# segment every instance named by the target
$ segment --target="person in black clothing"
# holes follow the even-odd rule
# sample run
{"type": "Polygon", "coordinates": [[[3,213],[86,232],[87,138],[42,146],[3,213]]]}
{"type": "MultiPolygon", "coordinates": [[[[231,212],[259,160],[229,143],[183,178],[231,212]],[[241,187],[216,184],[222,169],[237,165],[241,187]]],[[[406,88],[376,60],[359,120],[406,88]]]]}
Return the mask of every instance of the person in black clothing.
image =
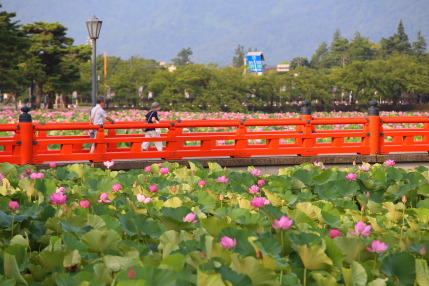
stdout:
{"type": "MultiPolygon", "coordinates": [[[[153,102],[151,106],[151,110],[146,114],[146,122],[150,124],[157,123],[159,123],[159,120],[157,111],[159,111],[161,107],[158,102],[153,102]]],[[[147,128],[145,137],[160,137],[160,132],[159,128],[147,128]]],[[[150,145],[150,142],[143,142],[142,147],[142,151],[147,151],[150,145]]],[[[162,142],[154,142],[156,147],[158,151],[162,151],[162,142]]]]}

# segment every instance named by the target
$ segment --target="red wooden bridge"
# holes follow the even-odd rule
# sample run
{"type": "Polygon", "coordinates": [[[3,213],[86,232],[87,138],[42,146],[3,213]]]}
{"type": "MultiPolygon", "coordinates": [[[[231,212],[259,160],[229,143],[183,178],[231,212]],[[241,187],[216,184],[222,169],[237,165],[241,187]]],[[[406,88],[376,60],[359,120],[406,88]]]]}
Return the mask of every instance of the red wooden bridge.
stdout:
{"type": "Polygon", "coordinates": [[[67,123],[33,123],[27,106],[23,107],[18,124],[0,124],[0,132],[11,135],[0,137],[0,163],[5,162],[16,164],[41,164],[52,161],[57,162],[89,161],[98,162],[114,160],[145,160],[156,159],[175,160],[197,158],[256,158],[269,156],[310,157],[337,154],[344,154],[367,157],[399,153],[411,154],[421,152],[429,153],[429,118],[424,116],[394,117],[380,117],[376,102],[372,101],[366,117],[334,118],[312,118],[309,102],[304,101],[299,118],[289,119],[206,120],[162,121],[157,127],[164,129],[160,138],[145,138],[143,133],[133,134],[125,131],[154,127],[144,122],[119,122],[115,124],[91,125],[87,122],[67,123]],[[148,151],[141,151],[141,144],[146,141],[162,141],[164,145],[163,152],[151,147],[148,151]],[[385,128],[389,124],[408,124],[413,123],[421,127],[393,129],[385,128]],[[224,132],[202,132],[201,129],[211,127],[229,128],[224,132]],[[83,131],[93,129],[98,130],[96,139],[90,139],[83,131]],[[329,126],[353,125],[357,129],[340,129],[326,128],[329,126]],[[52,135],[58,131],[75,131],[76,135],[52,135]],[[276,126],[275,131],[258,131],[261,127],[276,126]],[[89,153],[90,143],[95,143],[95,153],[89,153]]]}

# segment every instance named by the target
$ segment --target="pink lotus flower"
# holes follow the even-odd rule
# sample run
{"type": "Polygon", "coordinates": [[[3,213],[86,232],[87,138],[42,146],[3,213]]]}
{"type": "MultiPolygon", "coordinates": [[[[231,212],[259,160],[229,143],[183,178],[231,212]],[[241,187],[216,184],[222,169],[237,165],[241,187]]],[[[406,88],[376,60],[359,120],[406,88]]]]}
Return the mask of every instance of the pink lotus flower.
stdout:
{"type": "Polygon", "coordinates": [[[3,181],[1,180],[5,177],[4,176],[1,172],[0,175],[0,181],[3,181]]]}
{"type": "Polygon", "coordinates": [[[63,187],[60,187],[56,189],[56,193],[62,193],[67,190],[63,187]]]}
{"type": "Polygon", "coordinates": [[[333,238],[341,236],[341,234],[339,230],[337,229],[331,229],[330,228],[329,233],[330,238],[334,239],[333,238]]]}
{"type": "Polygon", "coordinates": [[[252,174],[254,176],[261,176],[262,174],[260,170],[258,169],[252,169],[250,170],[250,174],[252,174]]]}
{"type": "Polygon", "coordinates": [[[218,177],[216,180],[216,182],[224,183],[228,183],[228,180],[225,175],[224,176],[218,177]]]}
{"type": "Polygon", "coordinates": [[[262,197],[256,197],[251,200],[250,203],[254,208],[254,209],[258,209],[264,206],[264,205],[268,205],[270,204],[268,200],[262,197]]]}
{"type": "Polygon", "coordinates": [[[371,236],[370,235],[370,231],[372,227],[371,225],[365,225],[365,223],[361,221],[360,221],[355,225],[354,230],[355,228],[355,232],[348,232],[351,234],[359,236],[360,235],[367,237],[371,236]]]}
{"type": "Polygon", "coordinates": [[[18,210],[19,206],[19,203],[16,201],[10,201],[8,206],[9,210],[14,211],[18,210]]]}
{"type": "Polygon", "coordinates": [[[420,255],[424,256],[426,253],[426,249],[427,248],[424,247],[420,248],[419,253],[420,255]]]}
{"type": "Polygon", "coordinates": [[[44,178],[44,173],[39,172],[39,173],[34,172],[30,174],[30,178],[33,179],[44,178]]]}
{"type": "Polygon", "coordinates": [[[190,213],[188,214],[184,217],[182,218],[184,222],[189,222],[196,223],[199,221],[195,220],[196,214],[194,213],[190,213]]]}
{"type": "Polygon", "coordinates": [[[170,168],[160,168],[159,172],[160,170],[160,174],[168,174],[170,170],[168,169],[170,168]]]}
{"type": "Polygon", "coordinates": [[[58,193],[54,193],[50,196],[49,197],[53,205],[55,205],[59,206],[65,204],[68,197],[61,192],[58,193]]]}
{"type": "Polygon", "coordinates": [[[83,200],[79,202],[79,207],[82,208],[88,208],[90,207],[90,203],[89,200],[83,200]]]}
{"type": "Polygon", "coordinates": [[[122,187],[120,184],[114,184],[112,187],[112,192],[116,192],[120,190],[122,187]]]}
{"type": "Polygon", "coordinates": [[[257,185],[253,185],[248,189],[249,193],[254,194],[259,192],[260,189],[257,185]]]}
{"type": "Polygon", "coordinates": [[[237,242],[236,243],[236,239],[233,239],[227,236],[223,236],[220,241],[221,246],[226,249],[229,249],[236,246],[237,242]]]}
{"type": "Polygon", "coordinates": [[[147,166],[144,168],[145,172],[150,173],[151,171],[151,166],[147,166]]]}
{"type": "Polygon", "coordinates": [[[363,171],[369,171],[370,170],[370,166],[364,165],[360,166],[359,165],[359,169],[363,171]]]}
{"type": "Polygon", "coordinates": [[[380,253],[388,249],[388,247],[385,243],[381,242],[378,240],[374,240],[371,245],[371,248],[367,247],[367,250],[370,252],[380,253]]]}
{"type": "Polygon", "coordinates": [[[278,229],[280,228],[286,230],[290,228],[293,223],[293,220],[289,219],[287,216],[283,216],[278,220],[274,220],[274,223],[272,225],[273,228],[278,229]]]}
{"type": "Polygon", "coordinates": [[[105,166],[109,169],[110,169],[110,167],[114,166],[114,162],[112,161],[107,161],[103,162],[104,165],[105,166]]]}
{"type": "Polygon", "coordinates": [[[199,180],[197,184],[202,187],[206,185],[206,181],[204,180],[199,180]]]}
{"type": "Polygon", "coordinates": [[[261,186],[260,187],[265,185],[265,181],[261,179],[259,180],[258,180],[257,184],[259,185],[257,186],[261,186]]]}
{"type": "Polygon", "coordinates": [[[151,202],[152,200],[152,198],[145,197],[145,196],[141,194],[137,194],[136,196],[138,201],[142,203],[147,204],[151,202]]]}
{"type": "Polygon", "coordinates": [[[50,168],[55,168],[56,166],[56,162],[50,162],[49,164],[50,168]]]}
{"type": "Polygon", "coordinates": [[[104,193],[100,194],[100,196],[98,202],[101,203],[108,203],[112,202],[108,199],[108,195],[107,193],[104,193]]]}
{"type": "Polygon", "coordinates": [[[352,181],[356,180],[357,176],[357,175],[353,173],[349,173],[344,177],[350,181],[352,181]]]}
{"type": "Polygon", "coordinates": [[[157,192],[157,186],[155,185],[150,185],[149,188],[150,192],[154,192],[153,193],[157,192]]]}
{"type": "Polygon", "coordinates": [[[395,161],[393,160],[387,160],[383,163],[387,166],[394,166],[395,165],[395,161]]]}

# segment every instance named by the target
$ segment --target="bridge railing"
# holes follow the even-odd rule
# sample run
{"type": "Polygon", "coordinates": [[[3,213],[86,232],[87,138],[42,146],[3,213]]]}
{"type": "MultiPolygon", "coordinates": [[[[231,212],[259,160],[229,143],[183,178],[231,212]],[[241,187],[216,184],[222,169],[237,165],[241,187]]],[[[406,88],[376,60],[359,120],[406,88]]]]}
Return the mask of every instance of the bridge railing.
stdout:
{"type": "Polygon", "coordinates": [[[159,138],[146,138],[144,133],[138,130],[154,126],[145,122],[119,122],[115,124],[91,125],[87,122],[67,123],[32,123],[29,107],[23,107],[18,124],[0,124],[0,131],[7,131],[14,135],[0,137],[0,162],[8,162],[18,164],[38,164],[51,161],[90,161],[98,162],[123,159],[142,159],[163,158],[167,160],[202,157],[228,157],[241,158],[255,156],[277,156],[281,155],[310,156],[326,154],[358,154],[367,155],[388,154],[394,152],[404,152],[429,151],[429,118],[424,116],[396,117],[380,117],[376,102],[372,102],[366,117],[334,118],[312,118],[309,102],[304,101],[299,118],[285,119],[208,120],[163,121],[156,126],[164,130],[159,138]],[[142,142],[162,141],[164,146],[161,152],[152,147],[147,151],[141,151],[142,142]],[[405,124],[408,123],[419,123],[422,127],[393,129],[383,128],[387,124],[405,124]],[[352,125],[354,129],[327,129],[327,126],[352,125]],[[84,132],[93,129],[98,130],[96,138],[90,139],[84,132]],[[69,131],[75,130],[77,135],[62,135],[52,131],[69,131]],[[227,131],[209,132],[204,129],[215,127],[227,131]],[[261,131],[262,127],[275,126],[273,131],[261,131]],[[95,153],[89,153],[90,144],[95,144],[95,153]]]}

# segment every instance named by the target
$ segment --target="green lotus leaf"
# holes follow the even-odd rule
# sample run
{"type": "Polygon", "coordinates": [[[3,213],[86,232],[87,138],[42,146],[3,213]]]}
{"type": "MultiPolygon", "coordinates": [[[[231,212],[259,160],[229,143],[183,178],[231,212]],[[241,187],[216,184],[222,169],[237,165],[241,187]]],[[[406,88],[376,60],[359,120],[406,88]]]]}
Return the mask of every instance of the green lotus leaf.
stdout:
{"type": "Polygon", "coordinates": [[[359,263],[355,261],[353,261],[349,269],[347,268],[342,268],[343,275],[345,282],[346,285],[355,286],[362,286],[366,285],[368,277],[368,276],[363,266],[359,263]]]}
{"type": "Polygon", "coordinates": [[[82,242],[76,236],[70,232],[64,232],[61,236],[64,244],[67,248],[69,251],[78,250],[81,252],[86,252],[87,250],[87,246],[82,242]]]}
{"type": "Polygon", "coordinates": [[[344,259],[346,255],[344,254],[335,242],[334,240],[329,237],[325,237],[324,240],[326,247],[325,251],[328,256],[330,257],[333,262],[333,266],[334,265],[339,268],[342,267],[344,259]]]}
{"type": "Polygon", "coordinates": [[[244,274],[240,274],[234,271],[230,268],[224,265],[220,265],[222,266],[219,268],[219,272],[222,276],[222,279],[231,282],[232,285],[237,286],[246,286],[251,285],[252,281],[248,275],[244,274]]]}
{"type": "MultiPolygon", "coordinates": [[[[381,185],[385,185],[387,182],[387,175],[385,171],[381,168],[372,168],[371,173],[372,173],[372,177],[374,180],[376,184],[381,185]]],[[[393,169],[392,167],[391,169],[393,169]]]]}
{"type": "Polygon", "coordinates": [[[317,175],[313,177],[313,182],[316,184],[324,184],[329,182],[336,181],[338,173],[339,172],[334,171],[331,169],[326,169],[318,175],[317,175]]]}
{"type": "Polygon", "coordinates": [[[310,246],[304,245],[295,245],[296,248],[303,264],[306,269],[319,271],[322,270],[333,274],[338,271],[333,265],[332,261],[326,254],[320,246],[314,245],[310,246]]]}
{"type": "Polygon", "coordinates": [[[36,257],[36,258],[40,263],[41,266],[51,272],[54,271],[55,268],[59,267],[63,270],[63,265],[64,257],[66,256],[67,252],[59,250],[50,251],[48,250],[42,250],[36,257]]]}
{"type": "MultiPolygon", "coordinates": [[[[146,284],[137,284],[140,285],[163,286],[175,286],[177,278],[177,273],[173,271],[165,269],[161,269],[151,266],[136,266],[138,267],[132,267],[133,271],[134,269],[135,276],[133,280],[143,280],[146,284]]],[[[121,283],[129,280],[128,275],[129,270],[127,269],[120,272],[116,277],[115,281],[121,283]]],[[[127,284],[120,284],[123,285],[129,285],[127,284]]]]}
{"type": "Polygon", "coordinates": [[[75,172],[72,172],[68,169],[63,167],[61,168],[56,168],[55,173],[57,178],[62,181],[74,180],[76,178],[80,176],[75,172]]]}
{"type": "Polygon", "coordinates": [[[82,235],[93,229],[93,227],[88,225],[83,227],[74,226],[72,223],[73,222],[61,222],[60,225],[62,230],[66,232],[74,232],[79,235],[82,235]]]}
{"type": "Polygon", "coordinates": [[[311,218],[313,220],[317,220],[321,222],[323,222],[323,218],[321,215],[321,209],[318,207],[309,202],[301,202],[295,205],[296,209],[300,210],[301,211],[311,218]]]}
{"type": "Polygon", "coordinates": [[[232,257],[231,269],[239,273],[249,276],[254,286],[270,285],[274,286],[279,285],[278,281],[277,276],[274,271],[263,267],[255,257],[249,256],[244,258],[240,257],[236,254],[232,254],[231,259],[232,257]]]}
{"type": "Polygon", "coordinates": [[[174,170],[173,173],[175,176],[175,177],[180,179],[179,182],[183,182],[188,180],[190,176],[190,170],[186,168],[182,167],[174,170]]]}
{"type": "Polygon", "coordinates": [[[322,200],[326,200],[331,201],[334,199],[340,198],[340,192],[339,188],[333,187],[334,186],[331,183],[320,185],[315,185],[314,192],[318,194],[322,200]]]}
{"type": "Polygon", "coordinates": [[[30,201],[34,199],[36,197],[37,191],[35,187],[34,186],[36,182],[36,180],[31,180],[27,178],[26,178],[19,180],[19,187],[26,192],[27,195],[30,200],[30,201]]]}
{"type": "Polygon", "coordinates": [[[321,212],[321,216],[322,216],[324,221],[332,228],[338,228],[342,223],[341,216],[339,210],[333,206],[328,204],[327,204],[322,208],[321,212]]]}
{"type": "Polygon", "coordinates": [[[416,204],[417,208],[429,209],[429,198],[423,200],[421,200],[416,204]]]}
{"type": "Polygon", "coordinates": [[[12,246],[13,245],[21,245],[27,247],[29,247],[29,239],[28,237],[24,238],[22,235],[18,234],[19,235],[16,235],[11,239],[9,244],[12,246]]]}
{"type": "Polygon", "coordinates": [[[128,213],[126,214],[121,214],[118,216],[122,230],[126,232],[127,235],[148,235],[152,237],[158,237],[162,234],[163,230],[158,222],[148,220],[143,216],[133,213],[128,213]]]}
{"type": "Polygon", "coordinates": [[[85,164],[74,164],[68,167],[68,171],[73,172],[77,174],[79,178],[83,178],[86,173],[90,170],[90,166],[89,166],[85,164]]]}
{"type": "Polygon", "coordinates": [[[400,168],[385,168],[385,170],[384,170],[387,175],[388,180],[390,181],[399,182],[397,181],[402,181],[407,175],[405,170],[400,168]]]}
{"type": "Polygon", "coordinates": [[[420,185],[417,189],[417,193],[423,195],[428,195],[429,193],[429,183],[424,184],[420,185]]]}
{"type": "Polygon", "coordinates": [[[399,280],[400,285],[413,285],[416,278],[416,263],[415,259],[412,255],[407,252],[399,252],[401,253],[396,253],[388,255],[384,260],[381,266],[380,270],[385,274],[390,277],[394,276],[395,278],[399,280]]]}
{"type": "Polygon", "coordinates": [[[228,223],[223,219],[216,217],[211,217],[203,219],[202,218],[201,222],[204,227],[209,234],[216,237],[219,236],[220,232],[225,228],[231,225],[231,224],[228,223]]]}
{"type": "Polygon", "coordinates": [[[16,165],[6,162],[2,163],[0,163],[0,173],[6,176],[10,174],[14,176],[16,176],[18,173],[17,169],[17,165],[16,165]]]}
{"type": "Polygon", "coordinates": [[[148,286],[152,285],[147,281],[142,279],[135,279],[131,280],[125,280],[118,283],[117,286],[148,286]]]}
{"type": "Polygon", "coordinates": [[[28,284],[23,277],[20,272],[16,259],[15,255],[12,255],[8,253],[4,253],[3,260],[4,270],[4,274],[7,278],[11,278],[15,279],[18,283],[25,285],[29,285],[28,284]]]}
{"type": "Polygon", "coordinates": [[[208,162],[207,164],[209,169],[213,172],[215,173],[220,172],[224,171],[223,170],[223,169],[218,163],[214,162],[208,162]]]}
{"type": "Polygon", "coordinates": [[[109,285],[112,283],[113,279],[112,273],[110,273],[108,268],[107,267],[104,263],[97,263],[92,267],[93,275],[93,276],[102,281],[105,285],[109,285]]]}
{"type": "Polygon", "coordinates": [[[100,253],[104,251],[109,248],[115,249],[121,240],[121,238],[117,232],[113,230],[102,230],[94,229],[81,236],[81,241],[86,244],[89,250],[100,253]]]}
{"type": "Polygon", "coordinates": [[[259,238],[261,239],[254,240],[253,243],[258,246],[258,247],[262,254],[274,256],[278,256],[281,255],[282,247],[280,243],[276,241],[269,238],[259,238]]]}
{"type": "Polygon", "coordinates": [[[74,250],[66,254],[65,258],[64,256],[63,265],[65,267],[71,267],[80,264],[82,259],[80,254],[78,250],[74,250]]]}
{"type": "Polygon", "coordinates": [[[317,283],[318,286],[334,286],[339,285],[336,281],[335,277],[329,274],[323,275],[320,273],[316,272],[312,272],[311,274],[313,278],[317,283]]]}
{"type": "Polygon", "coordinates": [[[342,236],[340,237],[336,237],[334,241],[334,242],[346,256],[343,260],[349,264],[350,264],[358,258],[360,253],[364,247],[362,243],[359,238],[353,237],[348,237],[342,236]]]}
{"type": "Polygon", "coordinates": [[[315,185],[315,183],[313,180],[314,176],[316,176],[319,174],[316,172],[312,171],[308,171],[305,169],[298,169],[293,173],[293,177],[296,179],[297,179],[306,185],[306,186],[315,185]]]}
{"type": "Polygon", "coordinates": [[[5,286],[13,286],[17,285],[17,283],[16,279],[12,278],[13,279],[9,279],[5,277],[2,275],[0,275],[0,285],[5,286]]]}
{"type": "Polygon", "coordinates": [[[299,226],[299,224],[307,224],[311,226],[316,227],[318,223],[319,222],[315,221],[312,219],[306,214],[300,210],[296,209],[289,212],[289,217],[294,220],[294,224],[299,226]]]}
{"type": "Polygon", "coordinates": [[[179,253],[173,253],[175,254],[171,254],[165,257],[160,264],[161,266],[165,266],[165,269],[169,269],[175,271],[179,271],[183,268],[185,264],[186,258],[183,254],[179,253]]]}
{"type": "Polygon", "coordinates": [[[103,256],[103,261],[110,273],[113,273],[118,272],[131,267],[137,266],[141,266],[141,263],[139,259],[139,253],[136,251],[131,251],[124,254],[126,255],[123,256],[119,256],[107,255],[103,256]]]}
{"type": "Polygon", "coordinates": [[[15,244],[7,247],[4,251],[4,253],[6,253],[10,255],[15,257],[15,261],[17,265],[20,272],[23,272],[27,266],[29,262],[29,257],[27,253],[27,246],[25,245],[19,244],[15,244]]]}
{"type": "Polygon", "coordinates": [[[102,286],[106,284],[96,278],[93,273],[86,271],[79,271],[79,272],[75,274],[72,276],[68,273],[62,273],[56,276],[55,279],[55,285],[60,286],[81,285],[102,286]]]}
{"type": "Polygon", "coordinates": [[[223,281],[222,280],[221,274],[217,273],[209,273],[202,271],[198,271],[197,276],[198,282],[199,284],[197,285],[217,286],[225,285],[223,281]]]}
{"type": "Polygon", "coordinates": [[[188,159],[188,163],[190,167],[190,169],[193,173],[194,172],[201,170],[204,170],[204,168],[198,161],[194,159],[190,159],[189,161],[188,159]]]}
{"type": "Polygon", "coordinates": [[[203,212],[208,213],[214,210],[216,206],[216,200],[208,193],[204,191],[197,191],[190,195],[191,199],[195,201],[203,212]]]}
{"type": "Polygon", "coordinates": [[[386,286],[387,284],[388,279],[387,278],[383,279],[382,278],[378,278],[368,283],[367,286],[386,286]]]}
{"type": "Polygon", "coordinates": [[[428,265],[426,260],[422,259],[416,259],[416,281],[419,286],[429,286],[429,270],[428,265]]]}

